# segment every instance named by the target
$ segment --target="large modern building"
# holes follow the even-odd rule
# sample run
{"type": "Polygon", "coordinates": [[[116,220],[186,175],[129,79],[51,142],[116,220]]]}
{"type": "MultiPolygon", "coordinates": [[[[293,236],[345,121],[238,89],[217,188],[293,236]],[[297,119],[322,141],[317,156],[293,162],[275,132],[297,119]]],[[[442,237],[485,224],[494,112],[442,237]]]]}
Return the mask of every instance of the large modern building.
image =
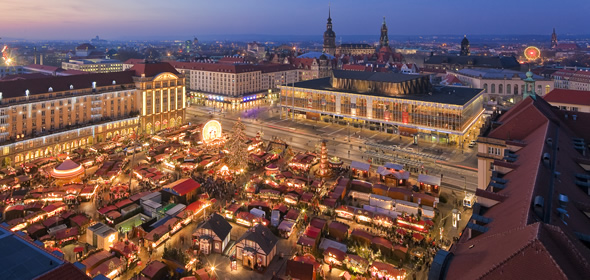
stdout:
{"type": "Polygon", "coordinates": [[[304,117],[312,119],[337,122],[343,124],[410,136],[430,142],[450,143],[460,145],[469,139],[474,139],[477,125],[483,112],[483,90],[463,87],[438,86],[434,87],[430,84],[428,76],[393,73],[369,72],[334,70],[331,77],[300,82],[290,86],[281,86],[281,111],[291,117],[304,117]]]}
{"type": "Polygon", "coordinates": [[[99,73],[103,73],[118,72],[123,71],[123,65],[121,61],[112,59],[102,59],[99,58],[95,59],[72,59],[67,62],[62,62],[62,68],[66,70],[77,70],[86,72],[99,73]]]}
{"type": "Polygon", "coordinates": [[[0,82],[0,157],[5,164],[20,163],[90,145],[107,140],[116,135],[126,135],[134,132],[141,133],[151,133],[168,127],[180,125],[184,120],[185,103],[184,78],[172,67],[167,63],[137,64],[131,71],[65,76],[50,76],[36,75],[29,79],[19,79],[0,82]]]}
{"type": "Polygon", "coordinates": [[[178,72],[183,73],[187,80],[187,84],[190,94],[191,102],[200,102],[210,106],[227,109],[236,109],[243,108],[247,106],[259,104],[267,98],[269,93],[276,89],[280,85],[291,84],[298,81],[297,69],[291,65],[279,64],[238,64],[216,63],[181,62],[169,62],[178,72]]]}
{"type": "MultiPolygon", "coordinates": [[[[457,77],[465,85],[476,88],[483,88],[486,101],[491,101],[499,103],[503,101],[514,104],[521,100],[525,90],[525,81],[527,77],[525,72],[505,69],[477,68],[455,70],[448,70],[446,74],[451,74],[457,77]]],[[[542,96],[550,92],[553,88],[553,81],[538,75],[531,76],[535,81],[536,87],[535,92],[542,96]]]]}
{"type": "Polygon", "coordinates": [[[478,139],[478,187],[476,191],[477,201],[467,225],[460,238],[448,251],[441,250],[436,255],[430,269],[429,279],[585,279],[590,273],[590,221],[588,217],[590,210],[590,159],[587,146],[590,136],[587,124],[590,120],[590,114],[580,113],[574,119],[571,114],[553,107],[542,98],[532,94],[493,122],[491,129],[478,139]]]}

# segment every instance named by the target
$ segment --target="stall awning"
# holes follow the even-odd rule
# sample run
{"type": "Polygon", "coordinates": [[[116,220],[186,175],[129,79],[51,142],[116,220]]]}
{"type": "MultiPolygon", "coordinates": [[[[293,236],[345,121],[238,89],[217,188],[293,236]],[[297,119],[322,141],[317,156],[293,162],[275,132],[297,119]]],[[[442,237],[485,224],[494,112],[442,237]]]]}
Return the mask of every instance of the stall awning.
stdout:
{"type": "Polygon", "coordinates": [[[357,170],[365,171],[369,171],[370,167],[370,165],[369,163],[365,163],[356,161],[352,161],[352,162],[350,167],[357,170]]]}
{"type": "Polygon", "coordinates": [[[441,181],[440,177],[427,175],[423,174],[420,174],[418,177],[418,181],[419,183],[423,183],[431,185],[435,185],[440,186],[441,182],[441,181]]]}
{"type": "Polygon", "coordinates": [[[403,170],[403,166],[399,164],[396,164],[389,162],[384,165],[384,167],[385,167],[389,169],[399,170],[403,170]]]}

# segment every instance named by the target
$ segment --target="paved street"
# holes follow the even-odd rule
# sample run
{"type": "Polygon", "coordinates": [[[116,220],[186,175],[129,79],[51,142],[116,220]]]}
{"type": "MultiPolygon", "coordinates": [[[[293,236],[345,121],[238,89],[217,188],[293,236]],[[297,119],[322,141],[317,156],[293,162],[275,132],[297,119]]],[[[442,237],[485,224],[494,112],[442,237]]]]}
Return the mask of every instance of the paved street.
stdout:
{"type": "Polygon", "coordinates": [[[250,136],[255,136],[258,131],[262,131],[264,140],[278,137],[285,140],[296,150],[314,150],[320,139],[328,140],[329,154],[339,156],[348,164],[352,161],[367,162],[367,141],[414,148],[412,153],[401,151],[393,153],[402,160],[406,158],[419,160],[423,163],[425,172],[430,175],[437,176],[443,175],[443,186],[459,191],[467,190],[473,192],[477,187],[477,168],[476,149],[470,148],[461,149],[456,147],[431,143],[421,142],[417,146],[411,145],[412,141],[411,137],[405,137],[374,131],[335,124],[299,119],[295,121],[280,118],[278,107],[263,106],[242,111],[220,113],[218,108],[214,114],[212,108],[192,105],[187,111],[188,120],[198,122],[213,118],[219,120],[226,130],[230,129],[239,116],[246,125],[246,133],[250,136]],[[447,160],[437,161],[431,158],[424,158],[413,155],[419,152],[438,156],[431,151],[443,151],[438,153],[447,160]]]}

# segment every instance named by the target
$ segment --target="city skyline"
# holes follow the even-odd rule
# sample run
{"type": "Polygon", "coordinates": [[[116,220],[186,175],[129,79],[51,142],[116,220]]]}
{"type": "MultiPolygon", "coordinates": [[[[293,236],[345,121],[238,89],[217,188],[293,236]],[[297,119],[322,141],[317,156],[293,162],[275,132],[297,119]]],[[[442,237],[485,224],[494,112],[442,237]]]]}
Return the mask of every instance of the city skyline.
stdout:
{"type": "MultiPolygon", "coordinates": [[[[127,1],[123,3],[107,0],[100,3],[80,3],[68,0],[57,0],[50,3],[38,1],[22,3],[14,0],[7,0],[3,5],[7,11],[0,22],[4,27],[0,37],[16,39],[37,40],[57,39],[62,40],[84,39],[98,35],[109,40],[136,39],[176,39],[191,36],[232,35],[246,35],[250,34],[306,36],[323,33],[328,13],[328,1],[300,1],[298,6],[282,3],[278,6],[270,1],[262,0],[239,2],[224,0],[199,4],[187,1],[173,6],[161,1],[127,1]]],[[[590,2],[576,0],[569,4],[579,7],[571,11],[550,2],[520,1],[515,5],[503,0],[475,4],[462,0],[451,3],[435,1],[418,1],[406,2],[372,1],[367,5],[357,7],[352,0],[345,0],[331,3],[332,19],[337,36],[378,34],[383,15],[387,20],[391,35],[447,35],[460,34],[483,35],[531,35],[548,34],[554,26],[560,34],[586,34],[585,29],[577,22],[584,22],[584,11],[590,10],[590,2]],[[379,13],[375,13],[375,6],[380,6],[379,13]],[[477,11],[485,11],[485,16],[477,11]]]]}

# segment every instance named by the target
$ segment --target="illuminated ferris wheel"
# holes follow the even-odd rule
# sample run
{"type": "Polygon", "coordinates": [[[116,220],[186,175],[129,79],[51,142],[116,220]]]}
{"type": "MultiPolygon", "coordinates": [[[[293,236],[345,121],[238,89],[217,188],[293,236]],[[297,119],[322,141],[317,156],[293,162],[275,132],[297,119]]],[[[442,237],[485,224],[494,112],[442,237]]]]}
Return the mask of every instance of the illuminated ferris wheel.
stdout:
{"type": "Polygon", "coordinates": [[[528,46],[524,51],[524,55],[527,60],[531,61],[539,59],[541,55],[541,51],[537,47],[533,46],[528,46]]]}

